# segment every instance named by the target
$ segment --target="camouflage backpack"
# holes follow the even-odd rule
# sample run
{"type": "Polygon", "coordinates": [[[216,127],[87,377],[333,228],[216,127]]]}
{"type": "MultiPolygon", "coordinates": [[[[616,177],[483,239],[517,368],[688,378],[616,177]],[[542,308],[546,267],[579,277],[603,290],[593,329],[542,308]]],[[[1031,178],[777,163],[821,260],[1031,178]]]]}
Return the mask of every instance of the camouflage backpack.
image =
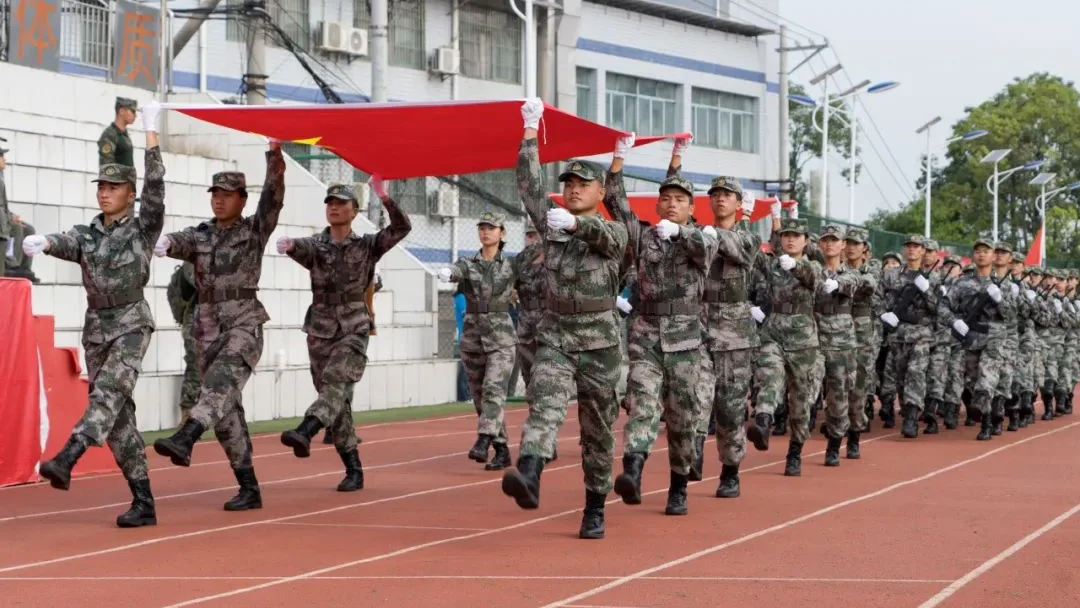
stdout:
{"type": "Polygon", "coordinates": [[[173,317],[177,324],[182,324],[187,309],[195,293],[195,288],[183,278],[183,265],[179,265],[175,269],[170,279],[167,289],[167,298],[173,317]]]}

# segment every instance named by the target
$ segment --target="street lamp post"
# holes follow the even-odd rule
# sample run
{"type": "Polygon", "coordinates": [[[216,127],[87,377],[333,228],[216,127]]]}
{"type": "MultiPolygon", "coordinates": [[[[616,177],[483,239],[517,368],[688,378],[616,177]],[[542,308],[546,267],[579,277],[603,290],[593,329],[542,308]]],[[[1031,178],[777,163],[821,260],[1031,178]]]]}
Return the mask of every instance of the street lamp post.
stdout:
{"type": "Polygon", "coordinates": [[[1075,182],[1069,185],[1047,192],[1046,187],[1053,180],[1056,175],[1055,173],[1042,172],[1029,182],[1032,185],[1040,186],[1041,193],[1038,199],[1038,204],[1041,226],[1040,231],[1042,235],[1039,254],[1040,265],[1045,267],[1046,253],[1046,243],[1047,239],[1046,230],[1046,202],[1062,192],[1080,189],[1080,182],[1075,182]]]}
{"type": "Polygon", "coordinates": [[[823,88],[823,125],[824,123],[822,146],[822,159],[823,163],[822,182],[823,209],[826,216],[830,216],[830,199],[828,187],[828,143],[829,139],[828,126],[830,115],[830,101],[828,87],[828,77],[842,69],[842,64],[837,64],[810,80],[810,85],[815,85],[822,82],[823,88]]]}
{"type": "Polygon", "coordinates": [[[996,242],[998,238],[998,192],[1000,183],[1012,174],[1022,170],[1033,170],[1038,168],[1046,161],[1042,160],[1032,161],[999,173],[999,162],[1012,151],[1009,149],[997,149],[990,152],[982,159],[981,164],[994,164],[994,173],[987,181],[987,189],[993,196],[993,224],[992,239],[996,242]]]}
{"type": "MultiPolygon", "coordinates": [[[[930,128],[942,120],[938,116],[917,129],[916,135],[926,131],[926,157],[925,162],[926,170],[924,224],[924,237],[931,238],[931,202],[932,180],[931,139],[930,128]]],[[[962,135],[946,139],[946,145],[959,141],[969,141],[983,137],[990,132],[984,130],[973,130],[962,135]]]]}

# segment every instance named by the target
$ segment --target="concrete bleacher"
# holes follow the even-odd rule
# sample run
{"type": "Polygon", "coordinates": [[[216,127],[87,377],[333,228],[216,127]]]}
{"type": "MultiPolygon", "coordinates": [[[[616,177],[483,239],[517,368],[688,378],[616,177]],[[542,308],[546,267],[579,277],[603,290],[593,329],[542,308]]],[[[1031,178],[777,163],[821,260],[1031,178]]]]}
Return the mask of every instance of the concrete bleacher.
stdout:
{"type": "MultiPolygon", "coordinates": [[[[18,87],[0,87],[0,133],[9,140],[5,175],[11,211],[35,226],[39,234],[66,230],[98,215],[93,180],[97,169],[96,140],[112,118],[115,96],[131,97],[144,104],[153,97],[147,91],[114,85],[96,80],[0,63],[0,82],[19,82],[18,87]]],[[[379,263],[385,286],[374,298],[378,335],[370,340],[368,368],[356,391],[353,406],[356,411],[449,402],[456,398],[456,360],[438,359],[438,306],[436,281],[419,261],[399,246],[379,263]]],[[[259,294],[272,319],[265,327],[263,358],[243,394],[248,421],[300,415],[315,397],[308,366],[305,336],[300,330],[311,295],[307,272],[292,260],[277,254],[273,244],[279,236],[309,236],[325,225],[322,201],[326,186],[287,156],[285,208],[265,254],[259,294]]],[[[253,213],[265,171],[265,142],[261,137],[233,132],[169,111],[163,113],[162,137],[166,175],[166,233],[195,224],[210,216],[207,184],[212,173],[224,170],[246,171],[251,193],[248,211],[253,213]]],[[[140,430],[155,430],[173,427],[178,419],[177,402],[183,365],[183,346],[180,332],[169,311],[165,289],[177,260],[154,259],[148,297],[157,325],[135,394],[140,430]]],[[[86,307],[79,266],[40,255],[34,262],[34,271],[43,282],[32,289],[34,314],[55,316],[57,346],[78,347],[82,359],[80,336],[86,307]]],[[[130,129],[141,181],[145,137],[137,122],[130,129]]],[[[170,102],[217,103],[202,93],[171,97],[170,102]]],[[[362,216],[354,224],[357,233],[371,232],[375,228],[362,216]]]]}

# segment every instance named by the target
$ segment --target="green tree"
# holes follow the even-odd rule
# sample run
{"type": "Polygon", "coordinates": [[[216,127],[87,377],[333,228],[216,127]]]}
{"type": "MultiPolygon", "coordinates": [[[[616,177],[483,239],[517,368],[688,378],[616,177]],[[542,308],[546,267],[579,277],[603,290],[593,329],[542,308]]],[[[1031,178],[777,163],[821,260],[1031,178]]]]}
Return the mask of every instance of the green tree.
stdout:
{"type": "MultiPolygon", "coordinates": [[[[823,135],[813,124],[813,116],[816,108],[800,104],[789,100],[789,128],[791,144],[789,158],[790,175],[794,191],[794,199],[803,202],[809,200],[810,185],[808,175],[804,175],[805,166],[812,159],[821,159],[821,154],[823,135]]],[[[829,148],[847,160],[850,160],[850,129],[843,121],[834,115],[829,118],[829,148]]],[[[806,89],[800,85],[794,84],[789,87],[791,95],[806,95],[806,89]]],[[[843,101],[832,100],[830,104],[831,112],[846,109],[843,101]]],[[[860,174],[861,164],[856,163],[856,182],[860,174]]],[[[841,174],[846,178],[850,169],[845,166],[841,174]]],[[[818,125],[822,120],[822,112],[817,112],[818,125]]],[[[822,201],[812,201],[817,206],[822,201]]]]}
{"type": "MultiPolygon", "coordinates": [[[[993,198],[987,188],[994,166],[979,162],[992,149],[1007,148],[1012,150],[998,167],[1003,172],[1034,160],[1045,160],[1040,170],[1058,174],[1048,190],[1074,182],[1080,177],[1080,94],[1072,83],[1046,73],[1036,73],[1024,78],[1017,78],[992,98],[975,107],[965,108],[965,117],[952,126],[955,136],[977,129],[989,130],[989,135],[972,142],[957,141],[949,145],[946,154],[947,162],[933,177],[931,233],[937,240],[970,242],[979,236],[992,237],[993,215],[993,198]]],[[[1036,172],[1024,170],[1011,174],[1000,183],[998,191],[998,238],[1009,241],[1020,250],[1026,251],[1041,224],[1037,202],[1039,188],[1028,184],[1036,172]]],[[[1069,229],[1047,230],[1047,252],[1072,255],[1080,254],[1073,235],[1075,195],[1063,193],[1050,202],[1047,215],[1068,223],[1069,229]],[[1057,208],[1069,208],[1071,213],[1056,213],[1057,208]]],[[[925,200],[921,197],[894,212],[878,212],[867,223],[870,227],[907,232],[922,232],[925,200]]],[[[920,177],[917,187],[922,195],[925,177],[920,177]]]]}

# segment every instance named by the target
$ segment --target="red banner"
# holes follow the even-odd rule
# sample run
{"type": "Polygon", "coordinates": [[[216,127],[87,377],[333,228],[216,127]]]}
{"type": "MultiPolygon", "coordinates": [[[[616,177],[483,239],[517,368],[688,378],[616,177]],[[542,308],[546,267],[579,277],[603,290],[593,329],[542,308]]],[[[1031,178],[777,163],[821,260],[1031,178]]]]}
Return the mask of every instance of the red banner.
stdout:
{"type": "MultiPolygon", "coordinates": [[[[192,117],[221,126],[284,141],[313,145],[330,150],[359,170],[391,179],[464,174],[515,167],[523,129],[521,110],[523,99],[497,101],[456,101],[288,106],[195,106],[169,103],[165,106],[192,117]]],[[[587,120],[546,104],[539,132],[541,162],[546,163],[613,152],[618,139],[628,134],[587,120]]],[[[681,133],[658,136],[638,137],[635,146],[690,134],[681,133]]]]}
{"type": "Polygon", "coordinates": [[[37,342],[33,324],[31,304],[31,283],[23,279],[0,278],[0,335],[4,335],[4,345],[0,352],[0,377],[4,378],[3,396],[0,400],[0,418],[3,422],[3,439],[0,443],[0,486],[31,482],[38,479],[36,469],[42,447],[42,438],[40,405],[41,385],[37,342]]]}

